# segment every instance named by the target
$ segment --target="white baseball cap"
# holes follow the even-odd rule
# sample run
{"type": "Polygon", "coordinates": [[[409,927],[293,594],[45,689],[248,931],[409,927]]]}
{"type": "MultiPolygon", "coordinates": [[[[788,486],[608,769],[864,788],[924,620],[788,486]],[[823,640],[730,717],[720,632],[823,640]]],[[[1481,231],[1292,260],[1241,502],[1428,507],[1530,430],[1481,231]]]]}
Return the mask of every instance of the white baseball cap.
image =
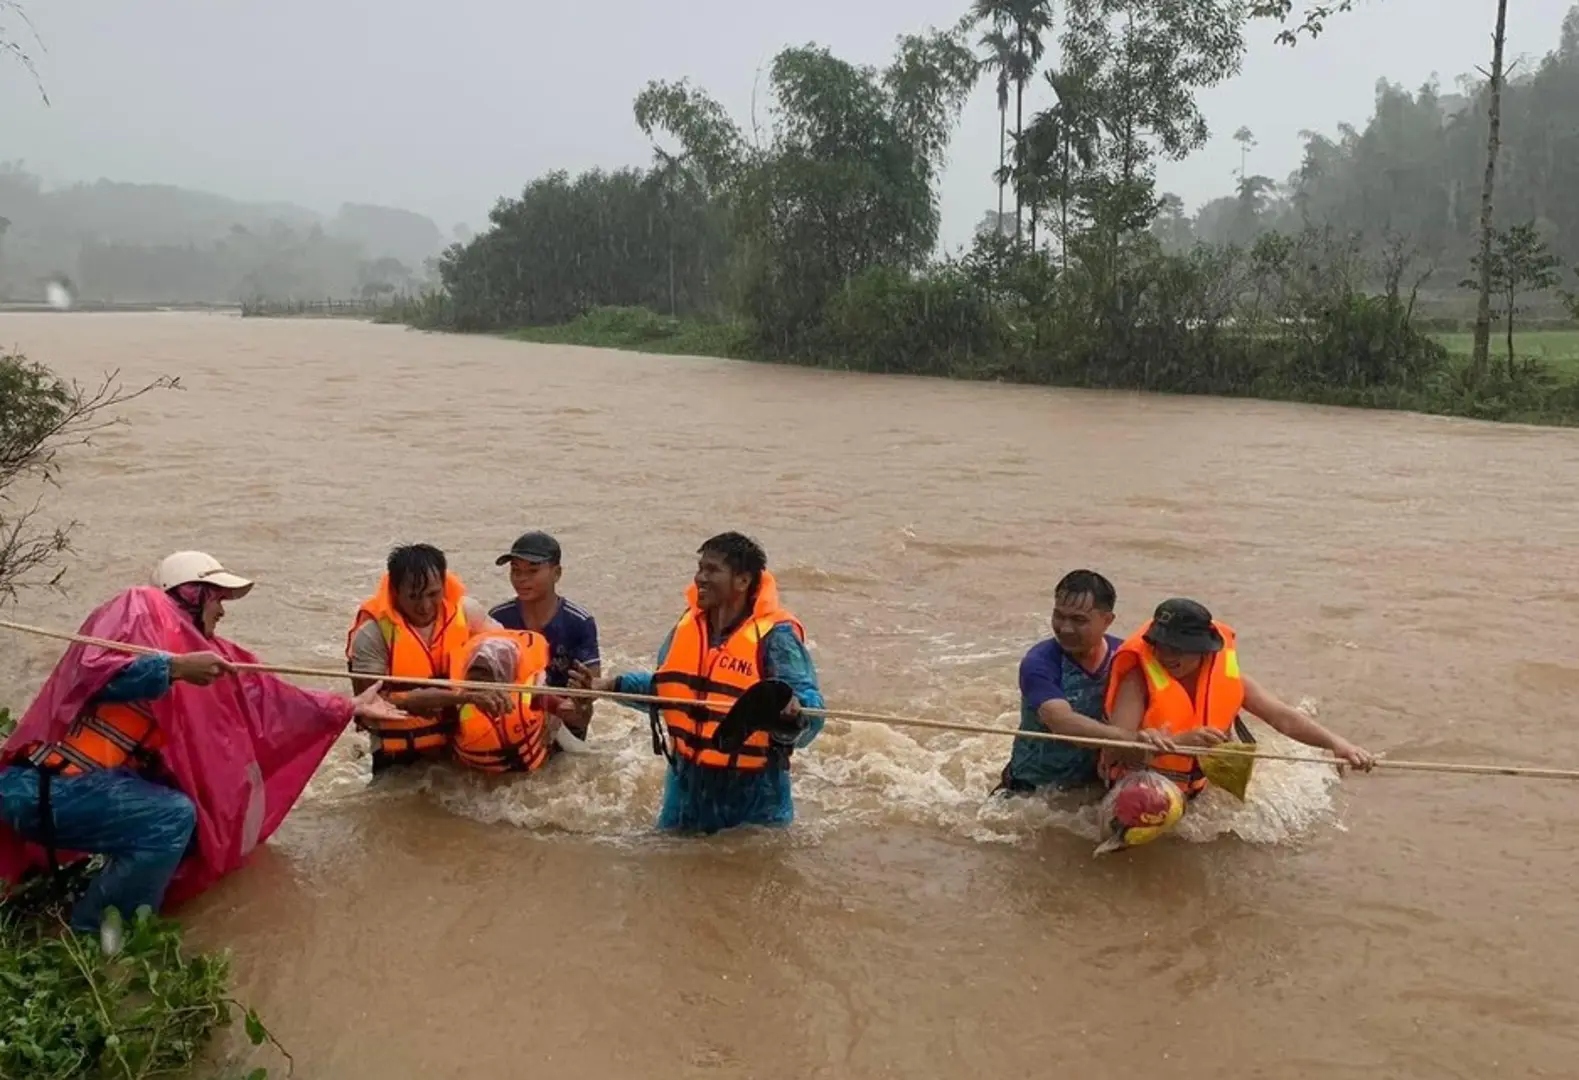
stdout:
{"type": "Polygon", "coordinates": [[[159,564],[154,573],[154,583],[162,590],[167,591],[183,584],[200,583],[213,585],[230,591],[233,597],[239,598],[249,592],[254,585],[252,581],[229,572],[211,555],[196,551],[182,551],[170,555],[159,564]]]}

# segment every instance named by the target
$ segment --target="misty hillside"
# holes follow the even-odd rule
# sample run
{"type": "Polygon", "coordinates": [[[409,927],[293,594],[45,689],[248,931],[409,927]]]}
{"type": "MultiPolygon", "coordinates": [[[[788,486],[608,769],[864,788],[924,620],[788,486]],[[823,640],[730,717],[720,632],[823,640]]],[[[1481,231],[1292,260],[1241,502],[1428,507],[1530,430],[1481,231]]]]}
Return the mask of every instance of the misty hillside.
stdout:
{"type": "Polygon", "coordinates": [[[393,258],[407,265],[420,267],[423,261],[440,253],[446,244],[446,239],[433,221],[425,216],[402,209],[346,202],[325,228],[335,237],[361,244],[371,258],[393,258]]]}
{"type": "MultiPolygon", "coordinates": [[[[1412,90],[1385,78],[1376,82],[1373,112],[1363,125],[1337,124],[1333,133],[1302,131],[1303,161],[1283,180],[1260,173],[1255,132],[1244,126],[1233,136],[1243,149],[1236,191],[1206,203],[1192,219],[1177,196],[1168,198],[1152,230],[1173,250],[1182,250],[1195,241],[1248,245],[1268,234],[1291,235],[1310,223],[1361,237],[1374,251],[1398,244],[1436,272],[1431,283],[1437,292],[1462,293],[1456,283],[1469,272],[1477,241],[1489,119],[1489,89],[1485,79],[1468,73],[1457,80],[1460,92],[1446,93],[1435,78],[1412,90]]],[[[1493,224],[1501,230],[1528,222],[1564,264],[1579,263],[1579,41],[1579,3],[1568,10],[1555,41],[1537,43],[1546,51],[1525,56],[1503,88],[1493,224]]]]}
{"type": "Polygon", "coordinates": [[[84,300],[115,302],[234,302],[254,296],[274,299],[366,296],[414,289],[429,274],[425,264],[442,250],[447,240],[430,218],[402,209],[346,202],[332,218],[290,203],[250,203],[170,185],[125,183],[106,180],[50,189],[19,164],[0,165],[0,299],[33,300],[41,298],[44,281],[58,274],[70,279],[84,300]]]}

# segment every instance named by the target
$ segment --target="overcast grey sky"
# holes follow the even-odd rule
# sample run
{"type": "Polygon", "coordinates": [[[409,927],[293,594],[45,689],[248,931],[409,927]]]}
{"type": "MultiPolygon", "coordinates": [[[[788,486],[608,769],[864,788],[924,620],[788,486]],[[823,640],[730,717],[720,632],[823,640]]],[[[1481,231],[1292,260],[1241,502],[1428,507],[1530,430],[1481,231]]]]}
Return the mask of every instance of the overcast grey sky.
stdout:
{"type": "MultiPolygon", "coordinates": [[[[648,79],[690,76],[744,120],[759,70],[784,45],[815,41],[852,60],[882,64],[900,33],[954,22],[967,0],[683,0],[677,3],[612,0],[584,5],[568,0],[382,0],[23,0],[47,48],[36,60],[54,105],[45,108],[24,73],[7,64],[0,68],[0,159],[21,159],[53,181],[117,179],[176,183],[249,199],[285,199],[330,212],[346,199],[400,206],[428,214],[446,231],[458,221],[481,227],[492,201],[545,170],[647,163],[651,151],[631,119],[631,100],[648,79]]],[[[1487,61],[1495,0],[1364,0],[1319,39],[1291,50],[1272,44],[1273,27],[1254,24],[1243,74],[1201,98],[1215,138],[1189,162],[1164,166],[1163,187],[1180,193],[1192,209],[1229,188],[1239,152],[1227,136],[1245,124],[1260,140],[1251,168],[1282,179],[1299,162],[1299,129],[1332,130],[1339,121],[1363,122],[1379,76],[1415,87],[1436,72],[1447,90],[1457,75],[1487,61]]],[[[984,83],[963,116],[942,188],[945,245],[962,244],[996,195],[989,173],[996,159],[997,119],[991,86],[984,83]]],[[[1569,0],[1517,0],[1510,15],[1509,52],[1539,55],[1553,45],[1569,0]]],[[[1026,112],[1047,99],[1038,89],[1026,112]]]]}

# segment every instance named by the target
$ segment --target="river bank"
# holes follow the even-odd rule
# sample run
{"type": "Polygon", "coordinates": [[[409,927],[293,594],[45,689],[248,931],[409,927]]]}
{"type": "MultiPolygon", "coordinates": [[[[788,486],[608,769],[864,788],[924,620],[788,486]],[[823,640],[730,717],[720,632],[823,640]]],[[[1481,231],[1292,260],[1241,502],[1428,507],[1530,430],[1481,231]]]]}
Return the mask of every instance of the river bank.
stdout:
{"type": "MultiPolygon", "coordinates": [[[[1455,330],[1428,335],[1447,351],[1448,361],[1436,377],[1405,385],[1340,385],[1311,380],[1260,380],[1237,393],[1215,387],[1210,395],[1400,411],[1558,427],[1579,426],[1579,332],[1569,329],[1522,332],[1516,337],[1517,363],[1510,377],[1501,340],[1494,335],[1490,377],[1476,388],[1466,380],[1471,336],[1455,330]]],[[[513,340],[542,344],[608,348],[664,355],[681,355],[775,362],[840,370],[873,370],[869,366],[830,354],[806,353],[793,356],[765,356],[753,346],[748,328],[738,323],[676,318],[637,308],[597,308],[565,324],[514,329],[501,335],[513,340]]],[[[924,374],[971,381],[987,381],[1093,389],[1126,389],[1096,382],[1055,365],[1038,365],[1022,356],[1002,355],[971,355],[943,371],[924,374]]],[[[885,366],[883,374],[904,374],[885,366]]],[[[1163,393],[1190,392],[1164,388],[1163,393]]]]}

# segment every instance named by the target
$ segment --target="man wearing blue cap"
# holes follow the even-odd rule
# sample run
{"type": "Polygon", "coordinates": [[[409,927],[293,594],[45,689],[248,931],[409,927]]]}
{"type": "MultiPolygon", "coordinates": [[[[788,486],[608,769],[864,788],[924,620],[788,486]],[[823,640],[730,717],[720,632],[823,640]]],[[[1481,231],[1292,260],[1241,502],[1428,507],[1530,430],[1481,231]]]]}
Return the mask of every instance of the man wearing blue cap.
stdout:
{"type": "MultiPolygon", "coordinates": [[[[601,662],[596,621],[589,611],[556,593],[562,573],[561,548],[555,538],[545,532],[533,530],[519,536],[508,551],[496,558],[496,566],[507,566],[515,597],[493,608],[488,614],[505,629],[530,631],[544,635],[549,644],[551,660],[546,679],[548,686],[566,688],[572,667],[583,667],[590,678],[600,675],[601,662]]],[[[579,739],[585,739],[592,712],[592,700],[580,699],[568,702],[560,714],[566,728],[579,739]]]]}

